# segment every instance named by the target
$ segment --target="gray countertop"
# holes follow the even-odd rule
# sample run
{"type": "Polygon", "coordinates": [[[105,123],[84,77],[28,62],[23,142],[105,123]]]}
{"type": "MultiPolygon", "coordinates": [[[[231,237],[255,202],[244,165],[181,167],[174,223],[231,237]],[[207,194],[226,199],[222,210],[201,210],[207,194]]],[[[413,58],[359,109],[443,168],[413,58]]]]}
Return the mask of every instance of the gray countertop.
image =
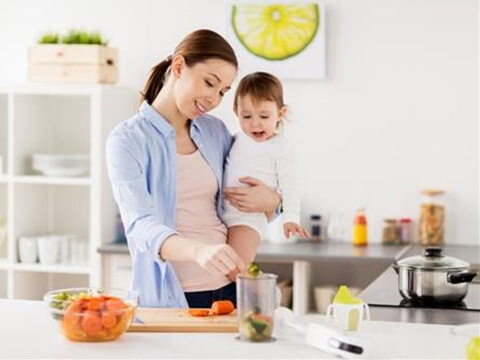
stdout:
{"type": "Polygon", "coordinates": [[[404,253],[408,251],[409,246],[387,246],[379,244],[370,244],[366,246],[354,246],[349,243],[329,242],[321,243],[317,243],[309,241],[300,241],[295,243],[279,244],[262,242],[257,253],[256,260],[263,262],[282,262],[305,261],[317,261],[325,258],[342,260],[343,259],[369,259],[394,260],[400,258],[404,253]]]}
{"type": "MultiPolygon", "coordinates": [[[[314,261],[324,258],[353,259],[351,258],[366,259],[371,259],[394,260],[423,253],[422,252],[422,247],[415,245],[399,245],[387,246],[380,244],[370,244],[366,246],[354,246],[348,243],[329,242],[321,243],[316,243],[308,241],[301,241],[293,243],[278,244],[262,242],[257,253],[257,260],[264,262],[282,262],[305,261],[314,261]]],[[[475,245],[445,245],[443,249],[444,254],[450,256],[455,257],[474,264],[480,264],[480,247],[475,245]]],[[[128,254],[128,248],[126,244],[122,243],[111,243],[105,244],[98,248],[98,252],[102,254],[128,254]]]]}
{"type": "MultiPolygon", "coordinates": [[[[403,322],[431,324],[452,325],[459,325],[469,323],[480,323],[480,312],[476,311],[468,311],[457,309],[438,309],[422,308],[390,307],[370,306],[371,319],[381,321],[403,322]]],[[[359,297],[363,297],[361,293],[359,297]]]]}
{"type": "Polygon", "coordinates": [[[129,252],[128,247],[126,243],[107,243],[109,244],[104,244],[96,250],[101,254],[105,255],[114,254],[129,254],[129,252]]]}
{"type": "MultiPolygon", "coordinates": [[[[294,243],[281,244],[277,244],[265,242],[261,243],[257,253],[256,260],[263,262],[282,262],[305,261],[317,261],[324,258],[353,259],[371,259],[394,260],[400,258],[409,250],[410,246],[387,246],[379,244],[371,244],[359,247],[346,243],[329,242],[321,243],[316,243],[309,241],[299,241],[294,243]]],[[[128,248],[126,244],[110,243],[101,246],[97,251],[102,254],[128,254],[128,248]]]]}
{"type": "MultiPolygon", "coordinates": [[[[287,263],[295,261],[316,261],[324,259],[353,260],[367,261],[373,259],[393,261],[397,259],[422,253],[422,247],[417,245],[397,246],[387,246],[380,244],[372,244],[362,247],[356,247],[346,243],[329,242],[325,243],[300,242],[288,244],[274,244],[266,242],[262,242],[257,254],[257,260],[263,262],[283,262],[287,263]]],[[[417,323],[448,324],[454,325],[472,322],[480,322],[480,311],[467,311],[459,309],[437,309],[404,307],[382,306],[370,305],[371,316],[373,320],[409,322],[417,323]]],[[[477,266],[480,261],[480,247],[473,245],[447,245],[443,247],[444,255],[452,256],[466,261],[477,266]]],[[[359,296],[368,303],[371,295],[381,293],[393,286],[398,293],[397,279],[392,279],[390,267],[368,286],[359,296]]],[[[126,244],[109,243],[99,247],[98,252],[102,254],[128,254],[128,248],[126,244]]],[[[478,284],[470,284],[478,287],[478,284]]]]}

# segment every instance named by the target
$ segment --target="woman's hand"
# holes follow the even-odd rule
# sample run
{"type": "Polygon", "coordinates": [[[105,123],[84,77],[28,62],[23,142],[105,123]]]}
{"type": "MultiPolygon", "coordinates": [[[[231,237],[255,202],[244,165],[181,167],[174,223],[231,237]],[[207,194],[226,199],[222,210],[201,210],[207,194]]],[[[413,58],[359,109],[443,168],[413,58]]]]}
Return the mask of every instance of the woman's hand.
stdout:
{"type": "Polygon", "coordinates": [[[228,244],[214,245],[210,245],[199,243],[195,246],[194,255],[194,260],[201,266],[212,274],[215,275],[225,275],[225,276],[245,271],[245,265],[243,261],[232,248],[228,244]]]}
{"type": "Polygon", "coordinates": [[[293,235],[297,234],[303,238],[309,238],[310,236],[307,230],[306,230],[300,225],[296,223],[292,222],[288,222],[283,225],[284,231],[284,233],[287,239],[288,239],[293,235]]]}
{"type": "Polygon", "coordinates": [[[251,177],[243,177],[238,180],[243,184],[250,185],[247,187],[228,187],[224,188],[225,199],[234,207],[243,212],[263,212],[269,214],[273,214],[280,203],[281,199],[280,195],[275,190],[268,187],[261,181],[251,177]]]}

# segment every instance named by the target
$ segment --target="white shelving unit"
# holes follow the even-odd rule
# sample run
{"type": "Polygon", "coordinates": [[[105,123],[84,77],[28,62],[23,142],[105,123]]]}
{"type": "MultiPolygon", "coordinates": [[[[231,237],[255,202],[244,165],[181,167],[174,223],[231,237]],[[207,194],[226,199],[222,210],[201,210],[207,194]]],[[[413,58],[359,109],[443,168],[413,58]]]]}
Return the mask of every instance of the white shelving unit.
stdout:
{"type": "Polygon", "coordinates": [[[105,141],[110,131],[116,124],[132,115],[136,110],[139,101],[133,89],[101,85],[27,85],[0,88],[0,155],[3,159],[3,171],[0,175],[0,215],[6,220],[7,236],[6,242],[0,246],[0,298],[21,299],[40,299],[45,292],[52,288],[101,285],[101,259],[97,251],[102,242],[110,242],[114,237],[116,209],[106,171],[105,156],[105,141]],[[49,234],[73,234],[78,241],[83,242],[88,254],[83,264],[61,263],[50,265],[20,263],[18,253],[18,238],[25,236],[39,236],[49,234]],[[83,177],[56,177],[42,176],[31,169],[31,156],[35,153],[64,154],[90,154],[90,173],[83,177]]]}

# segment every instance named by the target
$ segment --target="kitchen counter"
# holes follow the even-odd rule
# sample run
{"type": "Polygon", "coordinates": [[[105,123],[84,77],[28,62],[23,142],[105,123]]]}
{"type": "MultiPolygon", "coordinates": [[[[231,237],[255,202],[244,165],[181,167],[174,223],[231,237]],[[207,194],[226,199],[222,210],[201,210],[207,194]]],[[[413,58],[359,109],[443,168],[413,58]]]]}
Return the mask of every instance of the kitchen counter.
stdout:
{"type": "MultiPolygon", "coordinates": [[[[261,262],[271,262],[318,261],[327,258],[335,258],[339,260],[350,259],[387,259],[394,260],[399,258],[409,250],[410,246],[386,246],[379,244],[370,244],[366,246],[357,247],[353,246],[349,243],[329,242],[321,243],[316,243],[309,241],[299,241],[297,242],[282,244],[278,244],[266,242],[261,242],[260,246],[257,252],[256,259],[261,262]]],[[[105,244],[98,248],[98,252],[102,254],[129,254],[127,244],[115,243],[105,244]]]]}
{"type": "MultiPolygon", "coordinates": [[[[246,343],[235,340],[235,333],[126,333],[117,341],[101,343],[79,343],[69,341],[59,333],[58,325],[50,316],[44,304],[38,301],[0,300],[0,336],[2,340],[0,348],[0,358],[47,358],[60,359],[79,358],[83,359],[102,358],[116,359],[123,358],[198,358],[207,359],[230,358],[257,358],[268,359],[273,358],[338,359],[333,356],[306,344],[301,335],[285,330],[277,335],[277,341],[266,343],[246,343]]],[[[354,334],[368,353],[370,358],[384,359],[388,358],[405,359],[446,359],[463,358],[464,349],[467,340],[451,335],[452,326],[371,321],[363,323],[360,331],[354,334]]],[[[325,323],[325,317],[318,315],[307,315],[294,319],[299,323],[305,324],[310,322],[325,323]]]]}
{"type": "MultiPolygon", "coordinates": [[[[255,260],[259,262],[286,263],[293,263],[293,310],[296,315],[306,314],[310,308],[309,304],[311,283],[311,270],[312,262],[319,262],[326,259],[340,262],[345,260],[358,262],[371,261],[381,261],[389,264],[395,260],[400,258],[410,249],[410,245],[397,245],[387,246],[380,244],[370,244],[367,246],[354,246],[349,243],[331,242],[317,243],[306,240],[296,242],[279,244],[266,242],[261,242],[255,260]]],[[[128,248],[126,244],[118,244],[112,243],[103,245],[98,249],[99,253],[106,255],[111,254],[128,254],[128,248]]]]}
{"type": "MultiPolygon", "coordinates": [[[[370,305],[371,318],[374,320],[423,323],[456,325],[474,322],[480,323],[480,310],[474,310],[437,308],[420,308],[408,306],[398,306],[401,297],[398,291],[398,279],[394,270],[390,268],[383,273],[371,284],[357,296],[370,305]],[[398,297],[399,301],[396,304],[390,300],[392,296],[398,297]]],[[[469,284],[469,296],[475,301],[480,302],[480,284],[469,284]]],[[[480,303],[475,308],[480,309],[480,303]]]]}
{"type": "Polygon", "coordinates": [[[114,242],[110,243],[104,244],[97,249],[100,254],[123,254],[128,255],[129,253],[128,247],[126,243],[117,243],[114,242]]]}
{"type": "MultiPolygon", "coordinates": [[[[398,291],[398,277],[393,268],[388,268],[364,290],[359,295],[360,298],[370,305],[372,319],[388,321],[413,322],[436,324],[446,324],[455,325],[474,322],[480,323],[480,285],[478,282],[480,273],[469,286],[467,295],[461,305],[456,306],[449,306],[441,305],[436,308],[421,307],[413,307],[412,303],[407,301],[402,301],[402,298],[398,291]]],[[[480,246],[470,246],[448,245],[443,247],[443,254],[461,259],[470,263],[472,268],[478,269],[478,264],[480,260],[480,246]]],[[[422,254],[423,250],[422,246],[412,246],[403,257],[407,257],[422,254]]]]}
{"type": "Polygon", "coordinates": [[[266,242],[262,242],[257,252],[256,259],[261,262],[267,262],[271,261],[278,262],[311,261],[320,261],[324,259],[347,260],[355,259],[361,261],[365,260],[386,259],[393,261],[399,258],[409,250],[410,246],[400,245],[387,246],[380,244],[370,244],[366,246],[354,246],[350,243],[332,242],[317,243],[309,241],[299,241],[294,243],[278,244],[266,242]]]}

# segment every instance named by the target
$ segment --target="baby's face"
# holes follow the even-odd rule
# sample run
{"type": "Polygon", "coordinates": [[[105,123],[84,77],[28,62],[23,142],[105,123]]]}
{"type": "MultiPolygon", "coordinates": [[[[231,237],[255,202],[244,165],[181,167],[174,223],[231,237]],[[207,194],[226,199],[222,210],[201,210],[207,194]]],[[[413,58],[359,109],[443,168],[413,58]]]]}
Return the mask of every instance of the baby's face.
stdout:
{"type": "Polygon", "coordinates": [[[247,95],[238,99],[236,113],[239,119],[243,132],[256,141],[260,142],[267,140],[275,135],[275,131],[279,122],[283,119],[286,109],[285,107],[279,109],[277,103],[274,101],[256,101],[254,102],[250,95],[247,95]]]}

